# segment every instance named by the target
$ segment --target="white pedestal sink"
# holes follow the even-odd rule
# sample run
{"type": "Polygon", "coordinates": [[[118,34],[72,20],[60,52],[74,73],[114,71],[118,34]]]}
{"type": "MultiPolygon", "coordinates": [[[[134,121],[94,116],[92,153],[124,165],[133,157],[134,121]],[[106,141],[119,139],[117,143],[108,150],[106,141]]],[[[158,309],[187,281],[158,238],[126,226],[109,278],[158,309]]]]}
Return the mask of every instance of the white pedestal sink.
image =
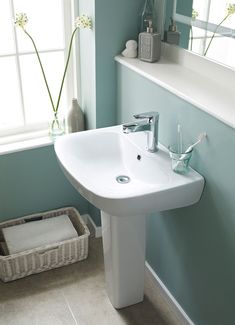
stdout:
{"type": "Polygon", "coordinates": [[[81,132],[67,135],[57,139],[55,145],[55,150],[61,167],[68,179],[79,192],[83,196],[102,211],[103,244],[107,293],[112,303],[115,308],[120,308],[137,303],[143,300],[145,259],[145,216],[150,213],[182,207],[194,204],[200,199],[204,184],[204,178],[191,168],[187,175],[178,175],[171,170],[171,163],[168,153],[164,147],[160,145],[158,153],[148,153],[146,147],[148,131],[128,134],[123,134],[121,125],[113,127],[81,132]]]}

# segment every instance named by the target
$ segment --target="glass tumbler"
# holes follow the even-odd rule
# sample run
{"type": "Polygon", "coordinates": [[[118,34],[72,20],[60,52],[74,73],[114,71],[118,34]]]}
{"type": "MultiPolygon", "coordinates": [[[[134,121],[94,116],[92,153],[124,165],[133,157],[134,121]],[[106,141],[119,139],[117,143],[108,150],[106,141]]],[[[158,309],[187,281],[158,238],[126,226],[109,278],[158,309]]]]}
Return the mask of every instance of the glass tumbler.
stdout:
{"type": "Polygon", "coordinates": [[[184,152],[186,151],[188,147],[183,147],[181,153],[177,145],[173,145],[168,147],[170,156],[172,160],[172,170],[177,173],[182,174],[186,174],[189,170],[189,162],[191,158],[193,150],[192,148],[188,153],[184,152]]]}

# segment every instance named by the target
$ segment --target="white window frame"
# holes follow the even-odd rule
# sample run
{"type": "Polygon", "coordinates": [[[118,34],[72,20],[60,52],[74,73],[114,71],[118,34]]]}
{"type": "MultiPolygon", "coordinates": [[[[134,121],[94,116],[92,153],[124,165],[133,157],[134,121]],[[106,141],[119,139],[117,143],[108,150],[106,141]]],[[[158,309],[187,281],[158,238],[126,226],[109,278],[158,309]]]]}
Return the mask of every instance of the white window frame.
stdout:
{"type": "MultiPolygon", "coordinates": [[[[23,91],[21,74],[20,65],[19,59],[21,55],[34,54],[35,51],[19,52],[18,46],[18,42],[16,32],[16,28],[13,28],[13,34],[15,46],[15,51],[16,52],[2,55],[0,53],[0,58],[5,57],[15,57],[20,94],[24,125],[22,127],[0,130],[0,144],[8,143],[13,142],[36,138],[48,135],[48,123],[39,123],[27,125],[25,121],[25,112],[23,91]]],[[[73,0],[62,0],[62,11],[64,30],[64,48],[54,48],[46,50],[39,51],[39,54],[43,53],[58,52],[64,52],[65,59],[67,58],[68,48],[68,42],[70,39],[73,30],[74,12],[74,4],[73,0]]],[[[76,96],[77,92],[77,83],[75,61],[75,46],[73,46],[73,50],[70,59],[65,81],[64,88],[66,87],[67,95],[68,98],[72,98],[76,96]]],[[[10,2],[10,7],[12,15],[12,19],[14,20],[15,12],[13,0],[9,0],[10,2]]]]}

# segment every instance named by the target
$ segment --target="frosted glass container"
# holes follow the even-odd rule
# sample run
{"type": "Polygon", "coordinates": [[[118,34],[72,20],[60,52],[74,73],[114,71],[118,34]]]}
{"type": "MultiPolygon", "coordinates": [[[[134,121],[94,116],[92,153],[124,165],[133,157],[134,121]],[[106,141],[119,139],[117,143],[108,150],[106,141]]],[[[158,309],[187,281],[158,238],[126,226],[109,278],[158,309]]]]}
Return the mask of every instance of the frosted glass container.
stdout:
{"type": "Polygon", "coordinates": [[[189,170],[189,163],[192,155],[193,149],[192,149],[188,152],[187,153],[185,152],[189,146],[184,146],[181,151],[178,147],[178,145],[173,145],[168,147],[170,156],[172,160],[172,170],[177,173],[182,174],[186,174],[189,170]]]}

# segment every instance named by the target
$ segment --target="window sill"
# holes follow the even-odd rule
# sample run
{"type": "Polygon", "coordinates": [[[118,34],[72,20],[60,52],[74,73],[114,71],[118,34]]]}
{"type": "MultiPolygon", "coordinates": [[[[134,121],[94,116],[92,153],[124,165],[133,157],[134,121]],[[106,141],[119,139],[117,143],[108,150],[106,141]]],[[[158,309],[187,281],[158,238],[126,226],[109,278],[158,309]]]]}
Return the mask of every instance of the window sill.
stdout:
{"type": "Polygon", "coordinates": [[[234,113],[235,94],[233,86],[235,71],[226,67],[189,52],[176,47],[163,44],[163,56],[159,62],[155,63],[148,63],[135,59],[125,58],[121,56],[114,57],[116,61],[132,70],[190,103],[231,127],[235,129],[235,111],[234,113]]]}
{"type": "Polygon", "coordinates": [[[48,136],[40,136],[40,137],[22,140],[17,141],[3,144],[0,145],[0,155],[3,155],[17,152],[22,151],[38,148],[46,146],[52,145],[53,143],[52,139],[48,136]]]}

